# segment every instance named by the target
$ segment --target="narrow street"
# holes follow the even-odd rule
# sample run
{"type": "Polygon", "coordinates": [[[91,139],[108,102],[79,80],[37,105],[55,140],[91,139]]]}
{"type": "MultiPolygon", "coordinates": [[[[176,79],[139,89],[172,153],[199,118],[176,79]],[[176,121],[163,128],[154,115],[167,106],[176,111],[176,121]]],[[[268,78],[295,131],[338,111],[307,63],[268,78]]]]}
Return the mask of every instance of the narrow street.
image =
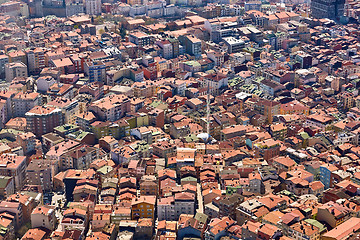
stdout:
{"type": "Polygon", "coordinates": [[[201,186],[200,183],[197,183],[197,195],[198,207],[196,211],[197,212],[202,213],[204,212],[203,203],[203,199],[201,190],[201,186]]]}

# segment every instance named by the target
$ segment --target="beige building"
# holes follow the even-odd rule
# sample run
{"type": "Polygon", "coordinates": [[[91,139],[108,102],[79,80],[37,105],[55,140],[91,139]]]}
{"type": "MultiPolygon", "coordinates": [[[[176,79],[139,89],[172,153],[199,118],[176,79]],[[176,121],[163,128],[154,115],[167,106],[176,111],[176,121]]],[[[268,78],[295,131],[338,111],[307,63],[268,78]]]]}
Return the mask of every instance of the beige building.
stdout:
{"type": "Polygon", "coordinates": [[[148,195],[153,195],[157,196],[158,194],[158,186],[156,178],[155,179],[150,175],[144,175],[140,181],[140,194],[141,196],[148,195]]]}
{"type": "Polygon", "coordinates": [[[27,67],[24,63],[20,62],[11,62],[13,63],[9,63],[5,64],[5,77],[7,82],[11,82],[15,77],[28,77],[27,67]]]}
{"type": "Polygon", "coordinates": [[[298,240],[319,240],[320,238],[320,233],[319,228],[304,221],[302,221],[294,224],[289,228],[289,232],[292,237],[298,240]]]}
{"type": "Polygon", "coordinates": [[[327,224],[333,228],[335,228],[349,219],[351,215],[351,213],[348,208],[345,208],[337,203],[331,201],[318,208],[318,211],[316,216],[316,220],[327,223],[327,224]]]}
{"type": "Polygon", "coordinates": [[[78,101],[76,100],[66,98],[62,97],[59,97],[54,100],[48,103],[47,106],[57,107],[57,108],[61,109],[64,116],[64,123],[69,124],[75,124],[76,120],[76,116],[81,113],[80,109],[80,105],[78,101]]]}
{"type": "Polygon", "coordinates": [[[356,218],[354,217],[346,221],[340,225],[336,227],[330,231],[326,233],[322,236],[322,240],[339,240],[348,239],[349,236],[355,232],[358,232],[360,228],[360,218],[356,218]]]}
{"type": "Polygon", "coordinates": [[[26,176],[27,184],[32,185],[40,185],[44,191],[51,191],[52,189],[53,166],[53,162],[48,160],[44,160],[44,159],[40,160],[34,159],[29,164],[26,170],[26,176]]]}
{"type": "Polygon", "coordinates": [[[152,82],[154,81],[144,81],[142,82],[135,82],[132,86],[132,87],[134,94],[135,97],[153,97],[156,92],[157,86],[152,82]]]}
{"type": "Polygon", "coordinates": [[[31,220],[32,228],[36,228],[41,227],[48,229],[52,231],[55,229],[56,225],[56,221],[55,210],[53,207],[43,205],[45,206],[40,206],[35,208],[32,213],[31,216],[31,220]]]}
{"type": "Polygon", "coordinates": [[[341,95],[341,100],[343,105],[343,109],[349,109],[353,107],[355,105],[354,96],[352,93],[347,92],[343,92],[341,95]]]}
{"type": "Polygon", "coordinates": [[[31,73],[36,73],[34,74],[40,73],[40,72],[44,67],[45,69],[45,54],[44,49],[40,48],[34,48],[26,51],[28,66],[30,74],[31,73]]]}
{"type": "Polygon", "coordinates": [[[0,156],[0,175],[5,176],[11,176],[14,178],[15,182],[15,188],[20,190],[25,182],[26,156],[18,156],[14,154],[4,154],[0,156]]]}

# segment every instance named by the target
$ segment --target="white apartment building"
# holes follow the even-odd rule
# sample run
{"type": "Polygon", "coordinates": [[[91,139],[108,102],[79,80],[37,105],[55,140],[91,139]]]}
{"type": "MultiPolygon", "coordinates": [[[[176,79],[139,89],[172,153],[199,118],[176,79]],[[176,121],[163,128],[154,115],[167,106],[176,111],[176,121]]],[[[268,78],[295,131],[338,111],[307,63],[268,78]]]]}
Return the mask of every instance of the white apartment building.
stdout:
{"type": "Polygon", "coordinates": [[[13,117],[24,117],[26,112],[27,112],[36,106],[40,105],[40,94],[36,92],[26,93],[24,93],[20,92],[12,98],[12,105],[10,110],[12,114],[13,117]]]}
{"type": "Polygon", "coordinates": [[[97,15],[101,14],[101,0],[85,0],[85,4],[86,14],[93,15],[97,15]]]}
{"type": "Polygon", "coordinates": [[[192,193],[186,192],[182,192],[180,193],[176,193],[175,196],[172,196],[164,198],[158,199],[157,206],[157,212],[159,220],[159,221],[164,220],[170,221],[174,221],[178,220],[180,215],[183,214],[189,214],[193,215],[195,210],[195,195],[192,193]]]}

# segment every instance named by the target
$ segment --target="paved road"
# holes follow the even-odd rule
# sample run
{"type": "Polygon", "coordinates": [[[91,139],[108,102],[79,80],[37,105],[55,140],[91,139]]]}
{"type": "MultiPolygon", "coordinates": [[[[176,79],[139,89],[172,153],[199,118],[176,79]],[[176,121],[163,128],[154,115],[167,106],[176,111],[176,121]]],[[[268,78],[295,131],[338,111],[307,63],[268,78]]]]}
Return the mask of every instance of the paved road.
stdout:
{"type": "Polygon", "coordinates": [[[60,224],[62,220],[63,216],[62,214],[62,210],[61,210],[64,206],[65,201],[65,197],[64,194],[59,194],[55,193],[52,199],[52,206],[55,206],[55,214],[57,219],[58,225],[57,231],[62,231],[60,224]],[[58,200],[62,200],[61,204],[58,203],[58,200]]]}
{"type": "MultiPolygon", "coordinates": [[[[62,195],[55,193],[53,197],[52,198],[52,204],[50,204],[57,207],[58,205],[58,200],[60,199],[64,202],[65,202],[65,198],[64,194],[60,194],[62,195]]],[[[59,207],[61,207],[60,205],[59,207]]]]}

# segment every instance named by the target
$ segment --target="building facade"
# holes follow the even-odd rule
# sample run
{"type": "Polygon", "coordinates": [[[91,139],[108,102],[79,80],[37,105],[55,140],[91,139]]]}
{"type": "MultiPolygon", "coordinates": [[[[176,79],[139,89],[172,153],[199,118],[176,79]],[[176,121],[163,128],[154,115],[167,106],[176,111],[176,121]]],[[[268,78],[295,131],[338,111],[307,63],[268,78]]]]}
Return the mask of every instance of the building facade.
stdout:
{"type": "Polygon", "coordinates": [[[312,16],[320,19],[323,18],[327,18],[334,19],[343,16],[344,12],[344,8],[345,0],[312,0],[311,2],[311,6],[312,16]]]}
{"type": "Polygon", "coordinates": [[[35,134],[38,138],[45,134],[53,131],[55,127],[56,127],[63,124],[63,117],[61,109],[56,108],[52,107],[36,106],[25,114],[26,120],[27,120],[28,130],[35,134]]]}

